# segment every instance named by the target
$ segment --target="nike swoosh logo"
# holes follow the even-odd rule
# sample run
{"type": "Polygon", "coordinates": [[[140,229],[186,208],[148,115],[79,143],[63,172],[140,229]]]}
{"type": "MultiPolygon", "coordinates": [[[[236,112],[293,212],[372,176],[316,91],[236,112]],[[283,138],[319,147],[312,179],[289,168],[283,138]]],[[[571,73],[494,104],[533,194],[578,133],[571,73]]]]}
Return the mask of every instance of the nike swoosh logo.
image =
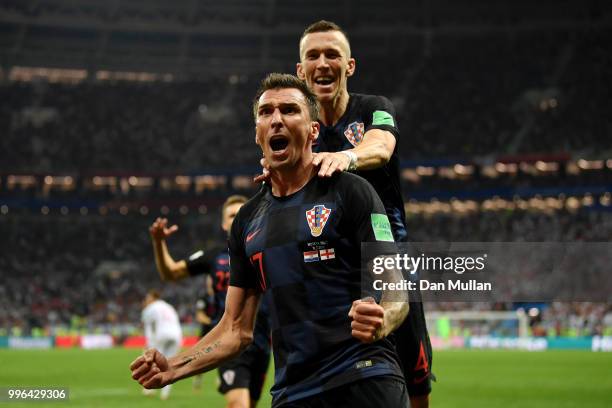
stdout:
{"type": "Polygon", "coordinates": [[[253,233],[248,234],[246,238],[246,242],[250,242],[260,231],[260,229],[258,229],[252,232],[253,233]]]}

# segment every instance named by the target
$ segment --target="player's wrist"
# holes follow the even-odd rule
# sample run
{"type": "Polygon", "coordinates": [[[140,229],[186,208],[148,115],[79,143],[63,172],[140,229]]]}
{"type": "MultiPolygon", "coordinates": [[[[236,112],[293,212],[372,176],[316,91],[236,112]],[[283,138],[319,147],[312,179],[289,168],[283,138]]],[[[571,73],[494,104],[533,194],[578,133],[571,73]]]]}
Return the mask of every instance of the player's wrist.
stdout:
{"type": "Polygon", "coordinates": [[[353,171],[357,169],[357,156],[353,151],[349,150],[344,150],[339,152],[339,153],[344,155],[348,158],[347,171],[353,171]]]}

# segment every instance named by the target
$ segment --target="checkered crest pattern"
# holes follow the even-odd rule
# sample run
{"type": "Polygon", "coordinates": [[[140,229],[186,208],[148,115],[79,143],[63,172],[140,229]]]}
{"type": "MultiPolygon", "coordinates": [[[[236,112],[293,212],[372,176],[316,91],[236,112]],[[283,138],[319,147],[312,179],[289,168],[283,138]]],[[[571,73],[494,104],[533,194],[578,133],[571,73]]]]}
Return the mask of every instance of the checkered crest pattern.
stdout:
{"type": "Polygon", "coordinates": [[[363,139],[364,133],[364,124],[360,122],[353,122],[349,124],[344,132],[345,136],[352,145],[356,147],[360,144],[363,139]]]}
{"type": "Polygon", "coordinates": [[[321,235],[322,231],[325,226],[330,214],[331,214],[331,210],[327,208],[323,205],[316,205],[311,209],[306,212],[306,217],[311,233],[313,237],[317,237],[321,235]]]}

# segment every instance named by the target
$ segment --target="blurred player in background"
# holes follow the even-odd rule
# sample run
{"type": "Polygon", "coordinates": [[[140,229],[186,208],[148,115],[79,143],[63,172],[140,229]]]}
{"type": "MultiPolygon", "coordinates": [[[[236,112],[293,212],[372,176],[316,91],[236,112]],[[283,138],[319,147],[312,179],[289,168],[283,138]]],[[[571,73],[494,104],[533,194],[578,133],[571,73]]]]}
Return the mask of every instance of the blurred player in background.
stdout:
{"type": "MultiPolygon", "coordinates": [[[[200,299],[197,314],[198,321],[204,323],[210,317],[210,327],[214,327],[223,315],[229,281],[229,255],[226,244],[206,253],[201,250],[194,253],[185,260],[174,261],[168,249],[166,239],[178,230],[178,225],[169,226],[166,218],[158,218],[150,228],[157,268],[163,281],[172,281],[203,274],[207,276],[207,293],[212,290],[214,301],[214,315],[208,315],[205,309],[210,300],[200,299]]],[[[228,408],[254,407],[260,398],[270,358],[270,347],[268,318],[264,302],[258,315],[254,342],[240,357],[219,366],[219,391],[225,396],[228,408]]],[[[238,211],[248,199],[240,195],[232,195],[225,200],[222,209],[221,229],[227,234],[238,211]]],[[[202,336],[209,332],[202,330],[202,336]]]]}
{"type": "Polygon", "coordinates": [[[236,354],[251,341],[256,313],[262,291],[269,295],[275,360],[275,383],[272,389],[273,407],[404,407],[408,405],[408,395],[393,345],[386,337],[405,319],[409,304],[384,292],[378,301],[361,299],[361,242],[373,242],[375,249],[371,255],[391,254],[397,251],[384,207],[372,187],[360,177],[345,172],[330,178],[316,177],[317,170],[312,162],[312,143],[319,133],[317,97],[294,75],[272,74],[263,81],[254,104],[256,120],[256,139],[270,165],[270,181],[241,210],[234,221],[230,235],[231,279],[224,316],[216,327],[193,348],[169,360],[156,350],[148,350],[131,364],[132,377],[147,388],[155,388],[210,369],[236,354]]]}
{"type": "MultiPolygon", "coordinates": [[[[178,316],[173,306],[161,299],[158,291],[154,290],[150,290],[143,301],[142,323],[143,322],[147,346],[163,350],[164,355],[173,356],[179,352],[182,342],[182,332],[178,316]]],[[[168,398],[171,390],[171,385],[167,385],[162,388],[160,397],[164,400],[168,398]]],[[[151,395],[153,390],[145,390],[142,391],[146,395],[151,395]]]]}

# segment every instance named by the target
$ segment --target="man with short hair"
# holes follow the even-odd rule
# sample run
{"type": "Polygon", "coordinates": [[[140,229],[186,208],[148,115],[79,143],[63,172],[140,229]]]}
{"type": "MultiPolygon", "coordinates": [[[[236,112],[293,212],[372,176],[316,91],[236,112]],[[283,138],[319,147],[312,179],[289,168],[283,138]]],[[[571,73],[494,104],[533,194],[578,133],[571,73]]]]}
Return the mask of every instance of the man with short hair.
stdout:
{"type": "Polygon", "coordinates": [[[157,388],[211,368],[238,353],[251,341],[255,314],[261,293],[265,292],[270,302],[272,333],[275,364],[275,383],[272,389],[273,407],[337,407],[408,406],[408,397],[393,345],[387,337],[403,320],[408,312],[407,294],[401,291],[401,299],[384,291],[377,299],[361,297],[361,242],[373,242],[374,248],[371,257],[394,254],[396,250],[384,206],[370,185],[360,177],[347,173],[342,173],[329,178],[316,177],[317,169],[313,163],[312,143],[319,136],[318,105],[315,96],[303,82],[291,75],[272,74],[264,80],[255,100],[256,139],[269,163],[270,181],[240,211],[233,223],[230,238],[231,273],[225,313],[218,325],[193,348],[169,360],[155,350],[149,350],[131,364],[132,377],[147,388],[157,388]]]}
{"type": "MultiPolygon", "coordinates": [[[[405,219],[404,201],[401,192],[397,140],[399,136],[393,104],[383,96],[348,93],[348,78],[355,74],[356,62],[351,56],[351,49],[347,34],[336,23],[321,20],[307,27],[301,37],[299,45],[300,59],[296,66],[298,77],[306,82],[316,95],[320,105],[320,135],[314,147],[315,155],[314,164],[319,166],[319,177],[329,177],[337,172],[352,171],[366,179],[374,188],[382,200],[392,227],[394,237],[397,242],[408,241],[405,219]]],[[[414,300],[410,302],[410,314],[402,325],[395,333],[397,350],[413,408],[427,408],[431,388],[431,365],[432,351],[426,324],[422,303],[414,300]]]]}
{"type": "MultiPolygon", "coordinates": [[[[201,322],[206,317],[210,318],[210,329],[202,332],[201,337],[205,336],[220,320],[224,312],[230,274],[229,256],[227,244],[210,251],[197,251],[185,259],[175,261],[169,252],[166,240],[179,229],[177,225],[168,227],[168,220],[164,218],[157,218],[150,228],[156,264],[161,279],[165,281],[175,281],[191,276],[206,275],[208,285],[213,294],[215,314],[209,317],[199,306],[198,313],[201,322]]],[[[261,396],[270,358],[270,340],[267,310],[265,302],[258,313],[255,331],[255,341],[238,357],[219,366],[219,384],[218,391],[224,395],[228,408],[254,408],[261,396]]],[[[241,195],[232,195],[226,199],[222,207],[221,229],[227,234],[237,213],[248,199],[241,195]]]]}
{"type": "MultiPolygon", "coordinates": [[[[173,356],[179,352],[182,342],[182,332],[179,319],[175,309],[169,304],[161,299],[158,291],[154,290],[150,290],[146,295],[143,301],[142,321],[144,326],[145,335],[147,342],[147,347],[159,349],[164,355],[173,356]]],[[[168,398],[171,390],[170,384],[163,387],[160,397],[164,400],[168,398]]],[[[150,395],[149,390],[144,390],[144,395],[150,395]]]]}

